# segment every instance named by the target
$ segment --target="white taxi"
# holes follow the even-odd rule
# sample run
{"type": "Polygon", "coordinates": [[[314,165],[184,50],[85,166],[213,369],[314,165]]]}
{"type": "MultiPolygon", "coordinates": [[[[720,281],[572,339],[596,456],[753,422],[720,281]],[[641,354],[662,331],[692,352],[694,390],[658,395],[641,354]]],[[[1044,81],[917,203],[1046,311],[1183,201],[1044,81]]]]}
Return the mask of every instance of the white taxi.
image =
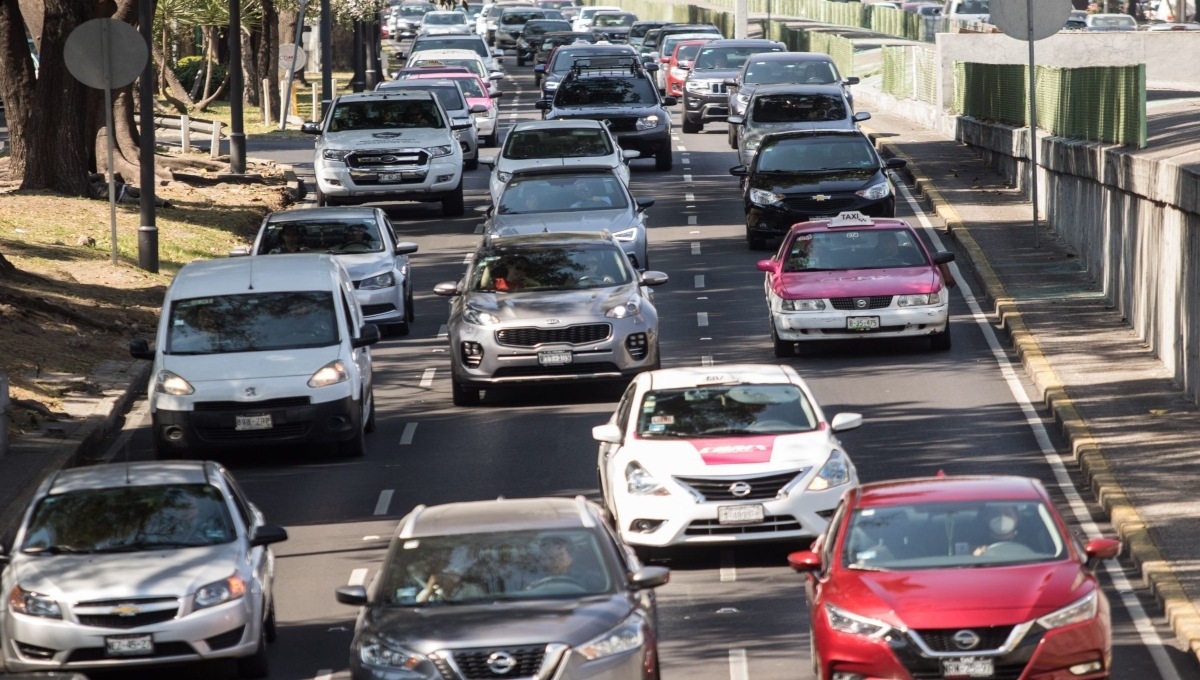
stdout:
{"type": "Polygon", "coordinates": [[[857,471],[835,434],[861,426],[861,414],[843,413],[828,421],[802,378],[790,366],[749,364],[665,369],[638,374],[607,424],[593,428],[593,438],[600,442],[598,466],[603,499],[623,539],[631,545],[657,547],[682,544],[790,540],[817,536],[823,532],[844,491],[858,485],[857,471]]]}

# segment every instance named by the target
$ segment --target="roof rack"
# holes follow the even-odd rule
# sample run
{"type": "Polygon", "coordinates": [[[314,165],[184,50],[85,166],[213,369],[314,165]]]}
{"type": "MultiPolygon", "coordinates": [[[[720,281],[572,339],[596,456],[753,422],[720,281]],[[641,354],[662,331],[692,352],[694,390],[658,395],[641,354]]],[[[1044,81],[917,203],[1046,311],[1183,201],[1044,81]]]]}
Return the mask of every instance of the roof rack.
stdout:
{"type": "Polygon", "coordinates": [[[575,57],[572,64],[571,71],[575,76],[586,75],[602,76],[607,75],[613,76],[630,74],[635,75],[639,74],[642,65],[640,59],[633,55],[589,55],[575,57]]]}

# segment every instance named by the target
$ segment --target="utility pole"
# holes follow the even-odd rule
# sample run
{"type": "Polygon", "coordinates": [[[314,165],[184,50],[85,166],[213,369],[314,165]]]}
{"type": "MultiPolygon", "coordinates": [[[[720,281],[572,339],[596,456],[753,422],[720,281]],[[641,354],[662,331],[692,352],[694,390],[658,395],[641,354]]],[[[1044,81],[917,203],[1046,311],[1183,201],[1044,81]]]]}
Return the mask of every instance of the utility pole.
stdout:
{"type": "Polygon", "coordinates": [[[365,82],[367,90],[373,90],[383,79],[380,73],[379,55],[380,47],[380,27],[378,13],[372,22],[364,23],[364,28],[367,32],[366,39],[367,52],[365,61],[366,67],[365,82]]]}
{"type": "Polygon", "coordinates": [[[319,30],[322,82],[321,94],[322,98],[322,117],[332,102],[334,95],[332,81],[331,13],[330,0],[321,0],[320,7],[321,12],[319,30]]]}
{"type": "Polygon", "coordinates": [[[365,59],[364,22],[356,18],[353,22],[353,78],[351,83],[352,91],[357,93],[364,91],[365,71],[365,59]]]}
{"type": "Polygon", "coordinates": [[[230,134],[230,173],[243,175],[246,171],[246,150],[243,120],[244,112],[243,108],[244,96],[240,24],[241,20],[241,0],[229,0],[229,10],[230,22],[229,26],[230,88],[231,121],[230,134]]]}
{"type": "MultiPolygon", "coordinates": [[[[139,268],[156,274],[159,270],[158,233],[156,225],[155,176],[155,138],[153,112],[153,88],[155,80],[152,59],[147,59],[139,81],[140,127],[139,131],[140,179],[140,224],[138,234],[138,256],[139,268]]],[[[146,43],[147,53],[152,55],[153,25],[153,0],[138,0],[138,22],[141,35],[146,43]]],[[[163,63],[164,69],[169,67],[163,63]]]]}

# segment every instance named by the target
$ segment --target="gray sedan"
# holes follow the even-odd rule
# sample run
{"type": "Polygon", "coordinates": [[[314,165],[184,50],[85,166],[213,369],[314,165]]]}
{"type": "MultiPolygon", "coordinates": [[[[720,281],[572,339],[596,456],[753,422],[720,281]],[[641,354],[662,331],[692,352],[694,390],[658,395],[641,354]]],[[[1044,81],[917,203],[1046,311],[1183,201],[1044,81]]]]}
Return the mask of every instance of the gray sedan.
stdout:
{"type": "Polygon", "coordinates": [[[856,130],[858,122],[869,120],[871,116],[868,112],[854,113],[841,87],[837,85],[793,85],[759,86],[747,105],[745,116],[729,116],[729,124],[741,127],[738,136],[739,160],[742,165],[750,166],[764,136],[774,133],[803,130],[856,130]]]}

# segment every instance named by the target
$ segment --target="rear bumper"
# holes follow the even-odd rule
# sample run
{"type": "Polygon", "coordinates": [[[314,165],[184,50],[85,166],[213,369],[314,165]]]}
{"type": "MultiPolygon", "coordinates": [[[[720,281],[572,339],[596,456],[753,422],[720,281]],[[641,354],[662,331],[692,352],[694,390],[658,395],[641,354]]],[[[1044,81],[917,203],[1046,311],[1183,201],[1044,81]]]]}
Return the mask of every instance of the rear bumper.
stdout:
{"type": "Polygon", "coordinates": [[[699,96],[687,93],[685,86],[684,101],[684,116],[689,123],[696,123],[703,124],[711,122],[725,122],[730,114],[727,94],[716,94],[705,96],[699,96]]]}
{"type": "MultiPolygon", "coordinates": [[[[771,236],[781,236],[787,233],[793,225],[810,220],[815,217],[829,217],[836,213],[823,215],[819,214],[807,214],[783,208],[767,207],[752,203],[747,200],[745,204],[747,233],[756,236],[766,237],[771,236]]],[[[849,207],[842,209],[857,211],[869,217],[884,217],[889,218],[895,216],[895,199],[893,194],[875,201],[859,200],[849,207]]]]}

